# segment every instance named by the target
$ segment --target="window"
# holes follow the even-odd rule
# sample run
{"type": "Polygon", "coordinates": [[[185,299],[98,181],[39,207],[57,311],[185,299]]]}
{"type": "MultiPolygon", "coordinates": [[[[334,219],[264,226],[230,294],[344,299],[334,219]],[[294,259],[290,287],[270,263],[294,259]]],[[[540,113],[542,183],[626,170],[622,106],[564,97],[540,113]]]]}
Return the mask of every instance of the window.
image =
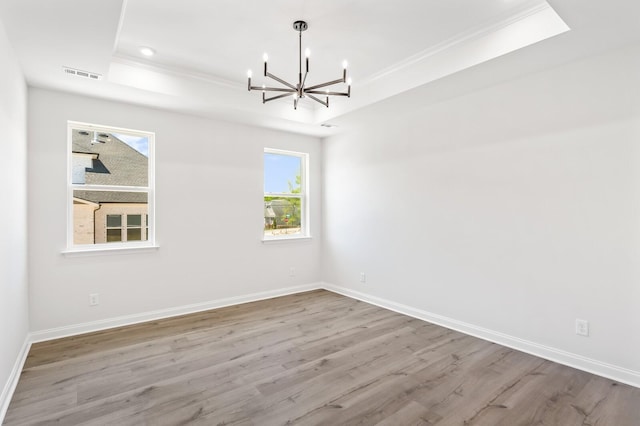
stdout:
{"type": "Polygon", "coordinates": [[[309,237],[307,187],[308,154],[270,149],[264,149],[264,240],[301,237],[309,237]]]}
{"type": "Polygon", "coordinates": [[[143,238],[142,231],[142,227],[141,214],[135,215],[126,215],[127,221],[127,241],[141,241],[143,238]]]}
{"type": "Polygon", "coordinates": [[[106,242],[113,242],[122,241],[122,215],[107,215],[106,234],[106,242]]]}
{"type": "MultiPolygon", "coordinates": [[[[147,226],[143,227],[145,231],[143,233],[142,219],[142,215],[138,214],[129,214],[125,215],[107,215],[106,230],[106,242],[131,241],[143,241],[147,240],[148,230],[147,226]]],[[[148,215],[145,215],[146,220],[148,220],[148,215]]]]}
{"type": "Polygon", "coordinates": [[[154,229],[153,224],[154,212],[153,159],[154,133],[128,130],[73,122],[68,122],[68,186],[69,196],[68,247],[72,250],[84,250],[105,247],[111,248],[152,246],[154,242],[154,229]]]}

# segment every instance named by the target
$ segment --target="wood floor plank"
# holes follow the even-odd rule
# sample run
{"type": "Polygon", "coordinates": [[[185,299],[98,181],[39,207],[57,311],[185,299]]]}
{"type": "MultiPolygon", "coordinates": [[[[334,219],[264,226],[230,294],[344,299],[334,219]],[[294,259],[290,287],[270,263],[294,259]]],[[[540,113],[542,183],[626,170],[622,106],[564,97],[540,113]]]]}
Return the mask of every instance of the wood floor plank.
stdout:
{"type": "Polygon", "coordinates": [[[640,390],[371,305],[330,292],[319,290],[35,344],[31,348],[5,419],[4,425],[256,425],[433,425],[498,426],[543,425],[640,426],[640,390]]]}

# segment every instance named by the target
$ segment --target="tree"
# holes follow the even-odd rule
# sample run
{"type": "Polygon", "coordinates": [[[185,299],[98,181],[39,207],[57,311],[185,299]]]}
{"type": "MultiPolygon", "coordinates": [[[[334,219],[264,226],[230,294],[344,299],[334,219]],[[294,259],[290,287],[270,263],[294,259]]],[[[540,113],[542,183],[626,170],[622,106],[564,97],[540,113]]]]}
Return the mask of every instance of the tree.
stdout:
{"type": "MultiPolygon", "coordinates": [[[[273,224],[265,222],[266,226],[273,227],[297,227],[301,226],[301,198],[292,197],[264,196],[265,208],[268,203],[275,215],[273,224]]],[[[299,169],[295,177],[295,184],[288,180],[289,194],[301,194],[301,173],[299,169]]]]}
{"type": "MultiPolygon", "coordinates": [[[[301,198],[289,198],[291,205],[291,211],[289,221],[289,226],[301,226],[301,198]]],[[[299,169],[295,178],[295,187],[290,180],[288,183],[290,193],[295,194],[301,194],[301,172],[299,169]]]]}

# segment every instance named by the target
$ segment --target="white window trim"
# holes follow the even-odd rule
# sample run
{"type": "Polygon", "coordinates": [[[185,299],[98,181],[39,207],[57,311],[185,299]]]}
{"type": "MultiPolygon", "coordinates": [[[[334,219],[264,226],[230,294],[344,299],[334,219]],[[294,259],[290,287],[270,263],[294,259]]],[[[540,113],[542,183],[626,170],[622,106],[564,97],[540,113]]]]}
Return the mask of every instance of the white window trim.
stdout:
{"type": "Polygon", "coordinates": [[[301,223],[301,234],[270,236],[264,235],[264,226],[262,232],[262,243],[303,240],[311,240],[310,200],[309,189],[309,153],[286,150],[269,148],[264,148],[263,155],[263,168],[264,166],[264,153],[293,156],[301,158],[301,170],[302,192],[299,197],[292,197],[292,194],[282,193],[270,193],[264,192],[264,181],[263,184],[263,200],[265,196],[300,198],[302,210],[301,223]]]}
{"type": "Polygon", "coordinates": [[[133,243],[124,245],[120,245],[117,243],[110,243],[107,248],[102,245],[107,246],[107,244],[97,244],[91,245],[91,248],[80,250],[63,250],[62,253],[65,257],[80,257],[104,255],[127,254],[151,252],[155,251],[159,249],[159,245],[150,246],[150,245],[139,246],[133,243]]]}
{"type": "Polygon", "coordinates": [[[113,254],[117,252],[144,252],[158,248],[155,236],[156,232],[155,219],[155,133],[151,132],[73,121],[68,121],[67,130],[67,238],[66,249],[61,252],[66,256],[77,254],[95,255],[100,254],[113,254]],[[82,130],[109,133],[123,133],[129,135],[148,137],[148,187],[115,186],[107,185],[90,185],[89,188],[99,190],[111,190],[127,192],[147,192],[148,218],[148,230],[147,241],[136,241],[119,243],[115,242],[100,244],[84,244],[80,245],[74,244],[73,221],[73,193],[74,189],[86,190],[87,185],[79,184],[73,184],[72,130],[82,130]]]}
{"type": "Polygon", "coordinates": [[[272,244],[283,243],[294,242],[311,241],[313,237],[309,236],[295,236],[297,235],[290,236],[286,236],[272,237],[265,237],[262,241],[263,244],[272,244]]]}

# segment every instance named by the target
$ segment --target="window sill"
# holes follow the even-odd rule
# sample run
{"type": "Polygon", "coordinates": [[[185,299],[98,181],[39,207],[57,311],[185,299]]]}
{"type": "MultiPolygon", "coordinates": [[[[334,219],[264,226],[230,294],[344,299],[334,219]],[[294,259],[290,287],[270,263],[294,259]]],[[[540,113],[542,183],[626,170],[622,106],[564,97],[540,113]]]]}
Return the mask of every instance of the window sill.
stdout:
{"type": "Polygon", "coordinates": [[[284,237],[279,237],[264,239],[263,237],[262,242],[262,243],[266,244],[279,243],[298,242],[303,241],[311,241],[313,237],[307,236],[296,236],[286,237],[282,236],[284,237]]]}
{"type": "Polygon", "coordinates": [[[75,257],[98,256],[108,255],[129,254],[149,252],[153,252],[159,249],[159,245],[151,245],[153,246],[117,247],[94,247],[86,249],[68,249],[61,252],[66,257],[75,257]]]}

